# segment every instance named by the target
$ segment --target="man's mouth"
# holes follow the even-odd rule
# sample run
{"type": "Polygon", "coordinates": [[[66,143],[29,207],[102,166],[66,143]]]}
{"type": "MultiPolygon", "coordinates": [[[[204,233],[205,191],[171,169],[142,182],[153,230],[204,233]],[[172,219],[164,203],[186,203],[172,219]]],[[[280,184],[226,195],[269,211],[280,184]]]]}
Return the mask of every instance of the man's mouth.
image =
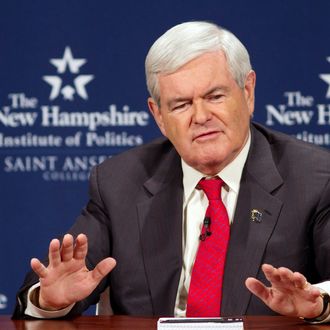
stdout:
{"type": "Polygon", "coordinates": [[[196,136],[193,137],[193,141],[201,141],[199,142],[205,141],[216,138],[221,132],[222,131],[214,130],[212,131],[204,132],[196,135],[196,136]]]}

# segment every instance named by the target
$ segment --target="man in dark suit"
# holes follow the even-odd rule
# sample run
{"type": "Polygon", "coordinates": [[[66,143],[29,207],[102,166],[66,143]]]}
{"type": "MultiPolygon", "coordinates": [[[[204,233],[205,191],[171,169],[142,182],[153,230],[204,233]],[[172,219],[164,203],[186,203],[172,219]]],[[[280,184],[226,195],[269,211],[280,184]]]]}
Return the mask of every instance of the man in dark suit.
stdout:
{"type": "Polygon", "coordinates": [[[230,237],[227,250],[222,289],[221,315],[266,314],[279,314],[304,317],[316,321],[327,321],[329,314],[328,297],[330,272],[330,194],[330,159],[329,152],[250,122],[254,109],[255,74],[251,67],[247,51],[237,38],[227,31],[209,23],[191,22],[176,26],[159,38],[151,48],[146,59],[147,83],[151,97],[148,101],[149,107],[161,131],[165,137],[107,160],[92,170],[90,181],[90,201],[63,241],[53,240],[49,248],[49,264],[43,264],[37,259],[31,259],[32,269],[18,295],[18,301],[14,317],[56,317],[81,314],[89,305],[97,302],[102,291],[110,285],[110,299],[114,313],[140,315],[172,315],[185,316],[192,270],[199,243],[198,238],[207,205],[205,195],[198,187],[199,180],[220,177],[224,182],[220,193],[226,207],[230,224],[230,237]]]}

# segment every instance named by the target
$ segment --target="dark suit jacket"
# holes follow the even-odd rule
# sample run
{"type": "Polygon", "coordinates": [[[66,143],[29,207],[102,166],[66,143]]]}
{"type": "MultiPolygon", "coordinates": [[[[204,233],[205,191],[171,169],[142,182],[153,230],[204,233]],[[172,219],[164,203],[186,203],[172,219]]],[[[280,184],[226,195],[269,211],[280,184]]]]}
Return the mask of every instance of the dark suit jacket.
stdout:
{"type": "MultiPolygon", "coordinates": [[[[182,265],[182,211],[183,197],[182,174],[180,157],[167,139],[159,139],[151,143],[124,153],[108,160],[93,169],[90,180],[90,201],[69,232],[76,235],[83,231],[89,238],[88,267],[93,268],[97,262],[110,255],[117,259],[117,266],[111,273],[87,299],[76,304],[70,315],[79,314],[91,304],[97,302],[100,293],[109,284],[112,308],[116,314],[150,315],[173,315],[175,301],[182,265]]],[[[246,289],[244,284],[246,277],[253,276],[267,283],[260,269],[262,263],[269,263],[275,266],[284,266],[302,273],[313,283],[330,279],[330,155],[328,151],[269,130],[259,125],[251,124],[252,143],[242,176],[236,211],[232,225],[223,286],[222,315],[267,314],[273,313],[246,289]],[[250,215],[252,209],[257,209],[263,213],[261,222],[253,222],[250,215]]],[[[14,317],[23,317],[27,288],[38,279],[31,272],[20,290],[14,317]]]]}

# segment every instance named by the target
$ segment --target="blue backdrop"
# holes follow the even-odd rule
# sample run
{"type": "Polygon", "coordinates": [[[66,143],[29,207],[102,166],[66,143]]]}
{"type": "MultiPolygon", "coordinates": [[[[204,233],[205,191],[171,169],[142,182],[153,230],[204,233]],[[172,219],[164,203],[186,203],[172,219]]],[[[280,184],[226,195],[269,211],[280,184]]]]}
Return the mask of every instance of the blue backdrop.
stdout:
{"type": "Polygon", "coordinates": [[[224,26],[236,34],[248,48],[257,77],[255,120],[261,123],[325,147],[330,148],[330,37],[329,24],[330,2],[326,0],[280,0],[272,1],[216,0],[192,1],[168,0],[114,1],[36,0],[32,1],[2,0],[0,4],[0,230],[0,314],[10,314],[13,308],[16,291],[29,267],[31,256],[44,257],[50,239],[63,233],[72,223],[87,200],[87,181],[90,167],[105,158],[146,142],[160,134],[148,112],[146,102],[147,94],[144,75],[144,61],[147,51],[156,38],[173,25],[188,20],[209,20],[224,26]]]}

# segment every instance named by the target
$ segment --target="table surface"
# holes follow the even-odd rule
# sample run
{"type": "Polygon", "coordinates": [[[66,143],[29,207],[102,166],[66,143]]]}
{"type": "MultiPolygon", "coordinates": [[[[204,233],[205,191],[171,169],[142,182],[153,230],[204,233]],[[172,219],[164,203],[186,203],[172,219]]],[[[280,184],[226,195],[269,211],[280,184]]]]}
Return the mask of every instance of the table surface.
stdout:
{"type": "MultiPolygon", "coordinates": [[[[11,330],[68,330],[81,329],[86,330],[95,329],[130,330],[128,329],[147,330],[156,330],[158,318],[152,317],[141,317],[121,316],[117,315],[113,316],[81,316],[71,320],[11,320],[10,316],[0,316],[0,329],[11,330]]],[[[309,330],[317,330],[315,329],[323,330],[330,329],[330,325],[310,325],[299,319],[279,316],[243,316],[244,325],[244,329],[252,330],[259,329],[268,330],[266,329],[288,330],[292,329],[309,330]]]]}

